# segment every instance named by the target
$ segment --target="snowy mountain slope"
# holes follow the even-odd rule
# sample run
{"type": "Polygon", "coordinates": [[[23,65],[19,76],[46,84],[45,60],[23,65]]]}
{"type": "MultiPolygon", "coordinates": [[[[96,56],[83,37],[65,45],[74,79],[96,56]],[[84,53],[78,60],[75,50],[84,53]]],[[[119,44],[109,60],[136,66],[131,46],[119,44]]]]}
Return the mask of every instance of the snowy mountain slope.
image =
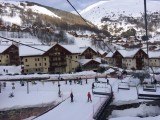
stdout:
{"type": "Polygon", "coordinates": [[[33,26],[31,25],[42,27],[40,26],[55,27],[66,29],[70,26],[75,27],[73,26],[83,27],[88,27],[88,29],[89,29],[88,25],[80,18],[80,16],[73,14],[69,12],[57,9],[47,6],[42,5],[37,3],[25,1],[26,2],[19,2],[3,0],[0,0],[0,24],[9,25],[16,24],[20,26],[33,26]]]}
{"type": "MultiPolygon", "coordinates": [[[[143,13],[144,9],[144,5],[143,0],[110,0],[108,1],[101,1],[94,4],[81,11],[81,15],[88,20],[94,22],[92,23],[96,24],[96,25],[101,23],[101,19],[106,16],[107,16],[113,19],[117,19],[119,17],[117,16],[124,15],[129,16],[136,17],[140,16],[143,13]]],[[[153,12],[160,11],[160,3],[159,1],[155,1],[147,0],[147,10],[153,12]]]]}
{"type": "Polygon", "coordinates": [[[2,1],[4,0],[0,1],[0,4],[4,5],[8,3],[12,5],[16,6],[23,9],[25,11],[29,10],[29,9],[33,11],[34,12],[42,14],[48,15],[52,17],[62,18],[60,17],[54,13],[47,9],[43,7],[36,5],[27,5],[27,3],[25,2],[21,2],[7,1],[2,1]]]}

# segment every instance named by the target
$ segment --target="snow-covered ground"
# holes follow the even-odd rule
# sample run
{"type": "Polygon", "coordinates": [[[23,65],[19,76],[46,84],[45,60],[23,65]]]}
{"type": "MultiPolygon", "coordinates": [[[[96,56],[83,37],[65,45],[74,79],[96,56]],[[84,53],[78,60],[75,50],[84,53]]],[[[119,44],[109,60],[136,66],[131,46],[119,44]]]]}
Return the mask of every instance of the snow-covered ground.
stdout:
{"type": "MultiPolygon", "coordinates": [[[[72,82],[71,86],[68,81],[67,85],[64,81],[60,81],[60,89],[62,93],[62,97],[58,97],[58,82],[52,81],[48,82],[42,81],[44,82],[36,82],[36,84],[29,83],[29,94],[27,94],[27,84],[21,86],[20,82],[14,82],[14,90],[11,88],[13,87],[12,82],[6,82],[6,87],[2,87],[2,93],[0,93],[0,110],[5,110],[23,108],[29,107],[40,106],[52,103],[57,104],[61,102],[58,106],[40,117],[36,118],[38,120],[50,120],[54,117],[54,120],[92,120],[93,115],[106,98],[105,96],[92,95],[92,102],[87,102],[87,93],[92,91],[92,84],[94,81],[94,79],[88,79],[88,83],[87,85],[85,79],[82,79],[83,84],[82,85],[72,82]],[[74,97],[74,102],[71,104],[69,96],[72,90],[74,97]],[[9,95],[12,91],[14,93],[14,97],[10,98],[9,99],[9,95]]],[[[137,108],[126,109],[122,111],[118,110],[114,110],[109,118],[112,120],[125,120],[129,119],[134,120],[142,120],[136,116],[155,116],[157,117],[152,117],[141,119],[144,120],[151,120],[149,119],[160,120],[159,111],[160,107],[154,106],[147,106],[144,104],[137,108]]],[[[130,103],[134,103],[142,101],[137,99],[137,94],[136,87],[131,87],[130,90],[118,90],[118,85],[122,81],[115,78],[108,78],[110,83],[112,86],[114,93],[114,100],[112,104],[118,105],[130,103]]],[[[65,74],[61,75],[64,78],[76,77],[77,75],[82,77],[82,78],[87,76],[92,77],[95,73],[90,71],[72,74],[65,74]]],[[[138,79],[134,79],[129,77],[123,79],[124,82],[133,82],[137,85],[138,79]]],[[[110,87],[97,84],[97,86],[101,86],[104,92],[110,87]]],[[[102,82],[106,82],[106,78],[99,78],[98,80],[102,82]]],[[[5,74],[3,72],[4,67],[0,67],[1,74],[5,74]]],[[[52,78],[57,78],[59,75],[52,75],[51,74],[52,78]]],[[[5,68],[9,70],[7,71],[12,71],[11,67],[5,68]]],[[[3,75],[1,78],[8,76],[3,75]]],[[[29,75],[32,76],[39,76],[37,75],[29,75]]],[[[16,75],[20,77],[22,75],[16,75]]],[[[19,73],[17,68],[17,73],[19,73]]],[[[32,119],[32,117],[28,119],[32,119]]]]}
{"type": "Polygon", "coordinates": [[[110,117],[114,117],[109,120],[159,120],[160,118],[160,114],[159,116],[160,112],[160,107],[156,106],[157,107],[153,106],[148,106],[144,104],[140,105],[140,106],[141,107],[128,109],[121,111],[123,110],[116,110],[112,112],[112,116],[110,117]],[[139,116],[151,116],[149,115],[156,116],[158,117],[148,117],[142,118],[136,117],[139,116]]]}

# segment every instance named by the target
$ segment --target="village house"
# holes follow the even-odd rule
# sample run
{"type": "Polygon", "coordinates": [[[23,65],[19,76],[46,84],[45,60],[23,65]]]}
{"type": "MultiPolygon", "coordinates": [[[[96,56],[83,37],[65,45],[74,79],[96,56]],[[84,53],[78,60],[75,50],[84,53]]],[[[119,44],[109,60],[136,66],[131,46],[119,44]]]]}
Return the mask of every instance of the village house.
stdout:
{"type": "Polygon", "coordinates": [[[111,53],[111,52],[107,54],[106,59],[106,60],[108,64],[116,66],[121,68],[128,69],[136,69],[140,70],[143,69],[144,65],[146,64],[146,60],[148,57],[148,56],[145,51],[144,51],[141,49],[127,49],[129,50],[125,49],[127,50],[116,50],[115,52],[111,53]]]}
{"type": "Polygon", "coordinates": [[[19,49],[16,45],[12,44],[13,45],[0,45],[0,65],[19,65],[20,64],[19,53],[19,49]]]}
{"type": "Polygon", "coordinates": [[[79,48],[78,46],[72,45],[66,45],[54,44],[56,45],[48,46],[32,46],[39,49],[39,50],[30,47],[24,46],[20,46],[20,54],[22,66],[22,73],[65,73],[75,72],[76,71],[78,67],[82,67],[82,68],[87,70],[92,69],[92,70],[96,68],[97,69],[100,63],[99,61],[93,59],[97,58],[97,53],[93,49],[89,47],[83,48],[79,48]],[[84,63],[81,62],[83,61],[88,61],[84,63]]]}
{"type": "Polygon", "coordinates": [[[60,45],[62,46],[67,50],[71,52],[71,54],[69,55],[67,55],[66,60],[67,58],[67,63],[66,72],[70,72],[68,73],[72,72],[75,72],[77,68],[81,66],[80,61],[79,63],[80,55],[80,50],[78,46],[74,45],[60,45]]]}
{"type": "Polygon", "coordinates": [[[81,52],[80,57],[81,55],[80,59],[94,59],[98,57],[98,55],[97,51],[90,47],[86,47],[88,48],[81,48],[81,52]]]}
{"type": "Polygon", "coordinates": [[[100,50],[98,51],[97,52],[99,57],[104,58],[107,54],[107,52],[105,51],[100,50]]]}
{"type": "Polygon", "coordinates": [[[44,51],[46,51],[51,47],[47,46],[31,46],[35,48],[33,48],[26,46],[19,46],[19,53],[21,61],[21,67],[22,71],[20,72],[25,73],[36,73],[34,72],[39,73],[37,72],[41,73],[40,72],[44,73],[48,73],[49,65],[50,67],[49,60],[49,56],[42,55],[46,52],[44,51]],[[38,49],[33,49],[36,48],[38,49]],[[38,50],[39,49],[41,50],[38,50]]]}
{"type": "MultiPolygon", "coordinates": [[[[149,51],[149,61],[149,65],[153,67],[160,67],[160,50],[156,51],[149,51]]],[[[148,60],[145,60],[145,63],[147,66],[148,60]]],[[[146,53],[147,53],[147,52],[146,51],[146,53]]]]}
{"type": "Polygon", "coordinates": [[[101,62],[101,60],[99,59],[80,59],[79,61],[84,71],[85,70],[92,70],[97,71],[101,62]]]}
{"type": "MultiPolygon", "coordinates": [[[[38,50],[37,50],[33,48],[25,46],[20,46],[20,55],[22,62],[22,72],[25,73],[34,73],[32,72],[41,73],[61,73],[70,72],[71,68],[72,69],[76,70],[75,69],[73,61],[73,59],[78,59],[78,55],[77,58],[73,54],[72,56],[71,52],[66,49],[62,46],[58,44],[56,44],[52,46],[35,46],[33,47],[40,49],[38,50]],[[71,61],[73,62],[70,62],[71,61]]],[[[76,68],[78,66],[77,64],[76,68]]]]}

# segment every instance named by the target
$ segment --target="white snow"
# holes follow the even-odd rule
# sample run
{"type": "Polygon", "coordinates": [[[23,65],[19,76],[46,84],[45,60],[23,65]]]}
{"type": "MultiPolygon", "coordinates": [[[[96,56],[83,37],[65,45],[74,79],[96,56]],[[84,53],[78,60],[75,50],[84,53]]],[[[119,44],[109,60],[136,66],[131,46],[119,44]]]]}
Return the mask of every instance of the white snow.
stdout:
{"type": "MultiPolygon", "coordinates": [[[[156,106],[148,106],[144,104],[140,105],[138,108],[134,108],[123,110],[124,111],[120,110],[115,110],[113,111],[111,116],[109,116],[114,118],[110,119],[111,120],[120,120],[124,117],[125,118],[127,116],[131,116],[129,117],[128,118],[128,119],[132,117],[134,117],[134,118],[138,116],[150,116],[148,115],[156,116],[160,114],[160,107],[156,106]],[[116,117],[117,117],[117,119],[113,119],[116,117]]],[[[143,118],[142,120],[150,120],[152,118],[153,120],[154,118],[153,117],[149,117],[149,118],[143,118]]],[[[141,120],[140,118],[136,118],[139,119],[141,120]]],[[[159,120],[157,119],[155,119],[155,120],[159,120]]],[[[123,120],[125,120],[124,118],[123,120]]]]}
{"type": "Polygon", "coordinates": [[[20,17],[17,15],[12,17],[8,16],[2,16],[2,20],[6,22],[4,23],[15,24],[16,24],[20,26],[22,25],[22,21],[20,17]]]}
{"type": "Polygon", "coordinates": [[[6,49],[10,47],[10,45],[1,45],[0,49],[0,53],[4,52],[6,49]]]}
{"type": "MultiPolygon", "coordinates": [[[[101,22],[102,17],[108,16],[109,17],[117,19],[117,17],[121,15],[121,14],[131,16],[137,17],[141,15],[144,11],[144,5],[143,0],[111,0],[107,1],[100,1],[88,7],[80,12],[83,17],[97,25],[98,24],[102,23],[101,22]]],[[[147,11],[151,12],[149,11],[155,12],[160,10],[159,6],[160,4],[160,2],[158,1],[147,0],[147,11]]]]}
{"type": "Polygon", "coordinates": [[[19,45],[19,55],[22,56],[29,56],[42,55],[43,54],[53,46],[46,46],[42,45],[36,46],[32,46],[33,48],[26,46],[21,45],[20,47],[19,45]]]}
{"type": "Polygon", "coordinates": [[[26,6],[26,10],[29,9],[30,9],[34,12],[41,14],[43,14],[47,15],[61,19],[62,18],[56,15],[56,14],[45,8],[40,6],[35,5],[33,6],[26,6]]]}
{"type": "MultiPolygon", "coordinates": [[[[6,72],[7,69],[9,74],[10,73],[11,74],[17,73],[20,74],[21,72],[21,66],[0,66],[0,74],[5,74],[3,75],[7,74],[5,71],[4,73],[4,68],[6,72]]],[[[2,76],[1,77],[2,79],[2,76]]]]}
{"type": "MultiPolygon", "coordinates": [[[[70,120],[74,119],[79,120],[92,120],[93,115],[106,98],[104,96],[92,95],[92,102],[87,103],[87,95],[88,91],[92,91],[91,87],[93,86],[91,85],[94,81],[94,79],[88,79],[88,84],[85,83],[85,79],[83,79],[83,78],[96,76],[96,72],[89,71],[87,72],[85,71],[83,72],[72,74],[61,74],[61,77],[66,78],[76,77],[81,75],[83,84],[84,85],[76,84],[72,80],[72,85],[68,84],[65,84],[65,82],[60,81],[60,88],[62,93],[62,97],[58,97],[58,83],[56,82],[35,82],[38,84],[35,84],[29,83],[29,94],[27,94],[27,87],[25,82],[25,86],[21,86],[19,82],[14,82],[15,84],[15,90],[12,89],[13,85],[12,86],[12,82],[5,82],[7,83],[6,88],[2,87],[2,93],[0,93],[1,102],[0,109],[1,110],[5,110],[22,108],[38,106],[44,106],[52,103],[57,104],[62,101],[62,103],[58,105],[58,106],[40,117],[37,118],[37,120],[49,120],[53,118],[56,120],[70,120]],[[72,90],[74,97],[74,101],[72,104],[70,101],[69,95],[72,90]],[[10,92],[13,92],[15,96],[12,98],[8,97],[10,92]]],[[[112,78],[108,77],[109,81],[112,86],[114,93],[114,100],[112,104],[118,104],[135,102],[139,102],[141,100],[137,100],[137,92],[135,87],[131,87],[130,90],[121,90],[117,91],[118,83],[122,82],[121,81],[116,79],[117,78],[112,78]]],[[[139,108],[135,109],[133,108],[128,110],[120,111],[115,111],[112,113],[112,117],[118,117],[120,119],[122,119],[128,115],[131,119],[136,119],[138,120],[141,119],[136,117],[138,113],[144,115],[148,114],[151,115],[158,115],[160,114],[159,112],[157,112],[160,108],[155,106],[149,106],[141,105],[139,108]],[[141,113],[144,108],[145,112],[141,113]]],[[[97,90],[100,89],[103,91],[109,90],[108,87],[106,88],[102,85],[99,84],[100,88],[97,88],[97,90]]],[[[136,81],[136,79],[130,79],[130,77],[127,77],[123,79],[124,82],[129,81],[136,81]]],[[[57,79],[59,75],[55,74],[56,75],[50,75],[53,79],[57,79]]],[[[0,67],[0,70],[2,74],[4,73],[3,68],[4,70],[4,67],[0,67]]],[[[97,79],[103,82],[107,80],[103,78],[102,78],[97,79]]],[[[36,75],[28,75],[31,76],[43,76],[38,74],[36,75]]],[[[22,75],[18,75],[14,77],[22,77],[22,75]]],[[[159,119],[160,117],[158,116],[153,118],[159,119]]],[[[9,71],[11,71],[11,68],[6,68],[9,71]]],[[[117,120],[115,119],[117,118],[111,118],[111,120],[117,120]]],[[[1,78],[3,77],[4,78],[8,76],[1,76],[1,78]]],[[[16,67],[12,66],[14,67],[16,71],[16,67]]],[[[33,117],[32,115],[31,118],[33,117]]]]}

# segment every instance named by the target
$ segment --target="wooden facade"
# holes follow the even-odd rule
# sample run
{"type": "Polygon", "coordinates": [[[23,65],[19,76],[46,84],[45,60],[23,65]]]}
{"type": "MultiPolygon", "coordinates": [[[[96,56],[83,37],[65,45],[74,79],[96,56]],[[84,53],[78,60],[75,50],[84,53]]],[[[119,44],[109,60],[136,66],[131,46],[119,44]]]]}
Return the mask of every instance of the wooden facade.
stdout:
{"type": "Polygon", "coordinates": [[[122,61],[123,57],[117,50],[113,55],[112,58],[113,58],[115,62],[115,66],[120,67],[121,69],[122,65],[122,61]]]}
{"type": "Polygon", "coordinates": [[[100,64],[100,63],[94,60],[92,60],[82,66],[84,70],[97,70],[100,64]]]}
{"type": "Polygon", "coordinates": [[[85,57],[83,58],[86,59],[91,59],[96,58],[94,57],[98,55],[97,52],[92,49],[92,48],[89,47],[80,55],[85,57]]]}
{"type": "Polygon", "coordinates": [[[9,59],[8,65],[20,65],[20,61],[19,52],[19,48],[15,45],[11,45],[10,47],[6,49],[3,53],[0,54],[4,54],[10,56],[8,57],[9,59]]]}
{"type": "Polygon", "coordinates": [[[134,59],[136,59],[136,69],[141,70],[143,69],[141,68],[143,68],[145,63],[144,60],[145,59],[149,58],[148,57],[148,55],[141,49],[135,54],[134,59]]]}
{"type": "Polygon", "coordinates": [[[45,53],[44,54],[44,55],[49,56],[49,61],[50,67],[49,65],[48,71],[51,73],[62,73],[66,72],[67,63],[67,59],[66,57],[72,53],[70,52],[58,44],[55,45],[45,53]]]}

